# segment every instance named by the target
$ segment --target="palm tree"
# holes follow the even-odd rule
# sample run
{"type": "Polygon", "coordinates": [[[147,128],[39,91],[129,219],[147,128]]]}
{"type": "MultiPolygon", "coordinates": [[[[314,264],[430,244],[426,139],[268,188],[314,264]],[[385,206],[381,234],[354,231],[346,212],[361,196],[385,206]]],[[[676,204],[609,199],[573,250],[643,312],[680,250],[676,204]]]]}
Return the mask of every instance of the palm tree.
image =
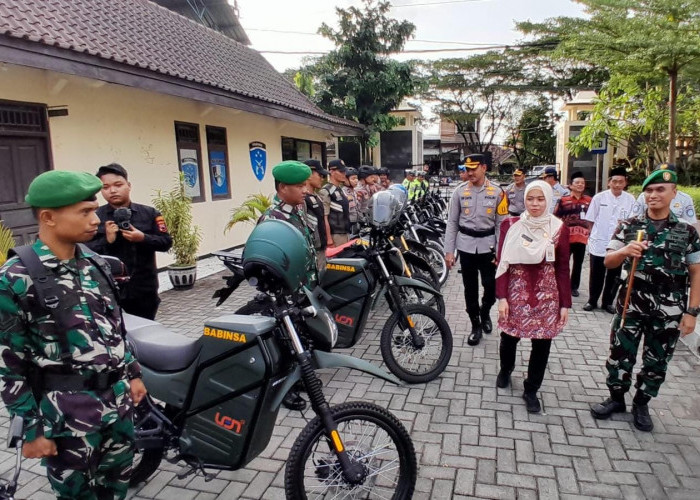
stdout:
{"type": "Polygon", "coordinates": [[[246,199],[240,206],[236,207],[231,210],[231,216],[225,227],[225,233],[232,229],[233,226],[241,222],[250,223],[256,223],[262,214],[272,205],[272,201],[271,197],[259,193],[249,195],[246,199]]]}

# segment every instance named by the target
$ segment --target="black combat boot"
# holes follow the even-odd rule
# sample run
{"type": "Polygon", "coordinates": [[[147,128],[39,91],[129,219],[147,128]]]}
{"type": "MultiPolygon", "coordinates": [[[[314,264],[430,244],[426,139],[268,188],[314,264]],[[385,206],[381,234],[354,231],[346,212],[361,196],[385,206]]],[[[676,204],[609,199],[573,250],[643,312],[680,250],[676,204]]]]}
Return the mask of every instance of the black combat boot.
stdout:
{"type": "Polygon", "coordinates": [[[591,415],[597,419],[607,419],[614,413],[621,413],[626,411],[626,407],[624,399],[624,393],[620,393],[611,391],[611,397],[600,403],[595,404],[591,406],[591,415]]]}
{"type": "Polygon", "coordinates": [[[496,383],[497,388],[507,388],[511,383],[511,376],[512,370],[506,370],[501,368],[497,376],[496,383]]]}
{"type": "Polygon", "coordinates": [[[648,404],[651,398],[645,394],[638,390],[633,400],[632,414],[634,426],[640,431],[649,432],[653,430],[654,425],[649,413],[648,404]]]}
{"type": "Polygon", "coordinates": [[[536,392],[531,392],[525,391],[522,396],[522,397],[526,404],[526,410],[530,413],[539,413],[541,410],[541,405],[536,392]]]}
{"type": "Polygon", "coordinates": [[[490,308],[486,309],[482,308],[480,314],[481,326],[484,334],[492,334],[492,322],[490,318],[490,308]]]}
{"type": "Polygon", "coordinates": [[[478,345],[482,337],[482,329],[480,321],[479,314],[470,316],[470,318],[472,325],[472,331],[468,338],[468,345],[473,346],[478,345]]]}

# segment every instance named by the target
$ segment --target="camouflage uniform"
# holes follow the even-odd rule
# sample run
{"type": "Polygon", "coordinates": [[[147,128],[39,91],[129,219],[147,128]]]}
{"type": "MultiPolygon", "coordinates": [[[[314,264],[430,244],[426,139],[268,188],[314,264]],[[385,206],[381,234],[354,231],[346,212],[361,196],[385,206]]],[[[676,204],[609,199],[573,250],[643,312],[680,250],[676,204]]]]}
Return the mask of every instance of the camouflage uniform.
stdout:
{"type": "MultiPolygon", "coordinates": [[[[700,263],[700,238],[695,228],[671,214],[658,228],[645,214],[625,220],[619,224],[608,246],[608,250],[618,250],[636,238],[637,230],[644,230],[650,245],[638,262],[624,326],[619,328],[626,289],[626,283],[620,290],[612,323],[610,356],[606,364],[608,372],[607,384],[612,394],[619,396],[628,391],[631,385],[632,373],[640,340],[644,337],[642,359],[643,365],[637,376],[636,388],[648,397],[656,396],[665,376],[668,364],[671,359],[680,334],[679,329],[680,320],[687,302],[688,265],[700,263]]],[[[624,270],[629,271],[631,260],[627,259],[624,264],[624,270]]]]}
{"type": "Polygon", "coordinates": [[[349,207],[349,220],[351,228],[350,232],[354,233],[358,232],[359,228],[358,221],[359,221],[358,210],[358,206],[357,197],[354,188],[347,186],[343,186],[342,190],[346,197],[348,201],[349,207]]]}
{"type": "Polygon", "coordinates": [[[361,180],[355,189],[356,200],[358,213],[362,215],[367,215],[369,207],[369,201],[371,197],[374,193],[372,187],[366,184],[364,180],[361,180]]]}
{"type": "Polygon", "coordinates": [[[24,438],[27,443],[42,435],[56,442],[58,455],[42,460],[48,469],[48,478],[58,498],[91,499],[106,493],[122,499],[126,496],[133,456],[134,440],[132,417],[133,407],[128,380],[140,377],[140,367],[126,347],[121,334],[121,313],[111,289],[97,267],[76,248],[76,258],[62,262],[39,240],[32,246],[45,267],[55,273],[67,296],[77,294],[80,300],[72,307],[71,328],[62,335],[58,333],[54,319],[38,301],[32,280],[22,262],[16,257],[9,259],[0,269],[0,376],[2,380],[1,396],[11,414],[23,416],[25,425],[24,438]],[[41,372],[49,385],[64,372],[88,377],[97,373],[121,371],[121,379],[105,390],[60,390],[42,389],[28,381],[41,372]]]}
{"type": "Polygon", "coordinates": [[[309,254],[309,265],[306,272],[306,281],[305,285],[310,289],[314,288],[318,282],[318,275],[313,235],[308,225],[305,211],[299,206],[293,206],[283,201],[276,195],[273,200],[273,206],[267,209],[259,219],[258,224],[264,221],[273,219],[278,220],[282,220],[290,223],[301,232],[307,242],[307,250],[309,254]]]}
{"type": "Polygon", "coordinates": [[[306,219],[308,227],[313,237],[314,243],[314,248],[316,256],[317,269],[320,274],[325,270],[326,262],[325,250],[327,246],[327,238],[325,224],[323,204],[319,197],[316,194],[310,193],[305,196],[306,219]]]}

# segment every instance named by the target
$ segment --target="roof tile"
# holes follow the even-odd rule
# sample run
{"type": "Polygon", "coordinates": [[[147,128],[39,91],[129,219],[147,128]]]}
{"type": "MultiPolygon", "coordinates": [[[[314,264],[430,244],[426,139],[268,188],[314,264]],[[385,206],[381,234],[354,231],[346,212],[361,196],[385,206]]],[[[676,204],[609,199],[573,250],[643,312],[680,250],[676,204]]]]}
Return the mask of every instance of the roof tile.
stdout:
{"type": "Polygon", "coordinates": [[[359,126],[354,122],[326,114],[285,79],[256,51],[226,36],[149,1],[142,0],[0,0],[0,34],[90,54],[103,59],[111,60],[224,90],[236,94],[272,103],[338,124],[359,126]]]}

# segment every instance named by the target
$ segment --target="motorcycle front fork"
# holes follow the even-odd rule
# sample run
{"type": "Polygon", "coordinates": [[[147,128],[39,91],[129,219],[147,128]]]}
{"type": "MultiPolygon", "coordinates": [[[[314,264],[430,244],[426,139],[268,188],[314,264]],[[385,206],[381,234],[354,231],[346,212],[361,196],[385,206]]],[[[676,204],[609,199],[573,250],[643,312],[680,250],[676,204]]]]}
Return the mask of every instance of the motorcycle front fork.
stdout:
{"type": "Polygon", "coordinates": [[[293,345],[295,353],[301,372],[301,377],[310,400],[312,408],[319,417],[324,428],[325,434],[331,449],[336,455],[346,481],[352,485],[360,484],[366,478],[366,471],[361,464],[351,461],[332,415],[330,407],[323,394],[321,381],[316,376],[311,358],[311,353],[303,348],[295,327],[289,315],[285,314],[282,319],[293,345]]]}

